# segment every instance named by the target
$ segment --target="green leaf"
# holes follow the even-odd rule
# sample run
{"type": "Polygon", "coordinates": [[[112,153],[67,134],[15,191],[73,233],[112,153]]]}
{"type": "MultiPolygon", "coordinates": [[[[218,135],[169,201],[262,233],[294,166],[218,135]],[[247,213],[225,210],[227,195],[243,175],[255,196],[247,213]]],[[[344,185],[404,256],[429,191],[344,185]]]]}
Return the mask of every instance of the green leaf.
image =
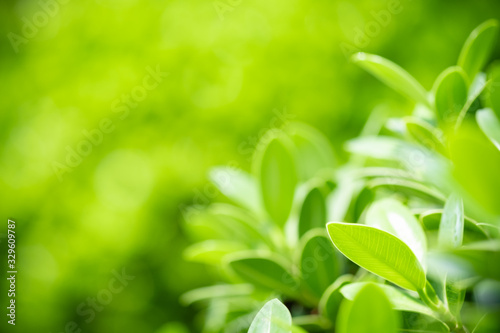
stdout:
{"type": "Polygon", "coordinates": [[[256,158],[262,198],[264,206],[274,222],[280,226],[283,226],[287,220],[290,213],[293,201],[297,180],[295,165],[295,161],[292,153],[293,145],[284,135],[275,135],[268,143],[262,152],[261,156],[256,158]]]}
{"type": "Polygon", "coordinates": [[[334,222],[327,225],[328,232],[335,246],[348,258],[355,263],[367,270],[386,279],[391,282],[407,289],[415,291],[423,290],[426,283],[426,279],[424,271],[416,256],[408,246],[402,241],[389,233],[373,227],[347,223],[340,223],[334,222]]]}
{"type": "Polygon", "coordinates": [[[427,242],[425,234],[419,222],[407,207],[400,202],[394,199],[386,198],[373,203],[367,212],[366,219],[366,224],[378,228],[394,235],[408,245],[418,259],[422,266],[425,267],[425,255],[427,251],[427,242]]]}
{"type": "Polygon", "coordinates": [[[238,204],[256,213],[260,213],[262,209],[261,207],[257,182],[251,175],[241,170],[236,169],[232,167],[216,167],[211,169],[209,176],[211,180],[224,195],[238,204]]]}
{"type": "Polygon", "coordinates": [[[187,219],[187,226],[193,238],[201,240],[214,239],[221,239],[235,241],[251,246],[266,244],[273,246],[268,236],[270,231],[263,229],[267,226],[262,225],[244,210],[234,206],[226,204],[213,204],[206,209],[195,213],[191,213],[189,219],[187,219]]]}
{"type": "Polygon", "coordinates": [[[335,159],[330,142],[328,140],[323,134],[316,129],[306,124],[295,122],[291,122],[284,128],[285,132],[289,134],[295,146],[296,155],[297,171],[300,181],[306,181],[317,175],[321,171],[331,169],[335,166],[335,159]]]}
{"type": "Polygon", "coordinates": [[[408,134],[417,142],[428,148],[446,156],[447,155],[446,148],[440,138],[439,139],[437,134],[439,130],[428,123],[419,119],[415,117],[405,117],[405,121],[408,134]]]}
{"type": "Polygon", "coordinates": [[[450,139],[450,156],[454,166],[453,173],[456,179],[467,195],[464,199],[467,203],[468,211],[474,210],[474,215],[482,219],[487,213],[500,215],[500,207],[497,196],[500,186],[500,175],[497,168],[500,164],[500,152],[480,131],[475,124],[465,122],[454,134],[450,139]]]}
{"type": "Polygon", "coordinates": [[[306,232],[314,228],[324,228],[327,221],[326,200],[323,194],[319,188],[315,187],[308,193],[302,205],[299,218],[298,227],[299,238],[303,236],[306,232]]]}
{"type": "Polygon", "coordinates": [[[300,257],[299,262],[301,277],[307,288],[318,301],[325,290],[334,282],[341,272],[342,264],[339,260],[340,259],[334,247],[326,235],[325,228],[309,230],[301,241],[299,246],[300,252],[300,257]]]}
{"type": "MultiPolygon", "coordinates": [[[[438,230],[440,225],[443,211],[442,209],[433,209],[424,212],[420,214],[419,219],[423,226],[428,230],[438,230]]],[[[483,239],[488,238],[488,234],[481,225],[477,222],[465,216],[464,219],[464,229],[468,232],[463,236],[474,236],[473,239],[483,239]]]]}
{"type": "Polygon", "coordinates": [[[366,70],[376,77],[381,81],[396,91],[407,97],[425,105],[429,105],[426,91],[417,80],[402,68],[394,63],[382,57],[375,55],[363,53],[357,53],[352,56],[352,60],[366,70]]]}
{"type": "Polygon", "coordinates": [[[430,187],[421,182],[418,182],[410,180],[397,178],[389,178],[385,177],[383,178],[377,178],[366,183],[371,188],[386,187],[390,189],[394,192],[402,193],[410,197],[416,196],[432,202],[441,203],[445,201],[446,197],[438,190],[430,187]]]}
{"type": "Polygon", "coordinates": [[[438,119],[444,124],[455,122],[462,108],[465,104],[467,99],[467,87],[468,87],[466,74],[460,67],[454,66],[456,67],[451,67],[442,72],[437,78],[433,88],[435,99],[435,107],[438,119]]]}
{"type": "Polygon", "coordinates": [[[500,122],[498,118],[494,112],[490,109],[482,109],[476,112],[476,120],[479,126],[483,132],[494,145],[500,150],[500,122]]]}
{"type": "Polygon", "coordinates": [[[399,316],[391,307],[391,305],[385,293],[375,284],[370,283],[365,285],[356,295],[352,301],[344,300],[339,313],[339,319],[337,320],[336,333],[397,333],[401,322],[399,316]]]}
{"type": "Polygon", "coordinates": [[[341,302],[343,297],[340,291],[342,287],[348,284],[353,280],[353,276],[349,274],[346,274],[341,276],[332,284],[326,289],[321,298],[318,306],[318,310],[320,314],[324,317],[328,318],[334,324],[337,318],[337,313],[341,302]]]}
{"type": "Polygon", "coordinates": [[[217,285],[195,289],[189,291],[181,295],[180,299],[181,303],[185,305],[189,305],[193,303],[207,300],[217,298],[222,298],[244,296],[250,295],[254,291],[254,287],[250,284],[234,284],[230,285],[217,285]]]}
{"type": "Polygon", "coordinates": [[[452,194],[446,201],[440,224],[438,237],[439,245],[446,248],[453,248],[460,247],[463,241],[464,225],[464,209],[462,199],[458,195],[452,194]]]}
{"type": "Polygon", "coordinates": [[[220,264],[222,258],[226,255],[235,252],[244,250],[249,249],[240,242],[223,240],[207,240],[207,241],[196,243],[188,247],[184,251],[184,258],[189,261],[204,263],[209,264],[220,264]]]}
{"type": "Polygon", "coordinates": [[[290,296],[296,296],[299,284],[297,280],[290,274],[287,268],[287,265],[279,256],[271,254],[265,255],[255,251],[248,251],[226,256],[227,263],[232,270],[240,277],[244,280],[262,288],[272,290],[290,296]]]}
{"type": "Polygon", "coordinates": [[[455,317],[459,318],[461,309],[465,298],[466,288],[461,287],[459,281],[455,281],[452,279],[445,279],[445,283],[446,287],[445,289],[446,295],[446,302],[448,307],[450,311],[455,317]]]}
{"type": "Polygon", "coordinates": [[[257,314],[251,324],[248,333],[292,333],[292,318],[290,313],[286,306],[277,299],[273,299],[266,303],[257,314]]]}
{"type": "Polygon", "coordinates": [[[493,109],[497,117],[500,117],[500,61],[496,60],[490,67],[488,71],[488,85],[486,88],[485,94],[486,104],[493,109]]]}
{"type": "Polygon", "coordinates": [[[488,60],[493,47],[493,43],[495,42],[498,30],[498,22],[492,19],[483,23],[473,30],[467,39],[462,49],[458,59],[458,65],[464,69],[471,81],[484,66],[488,60]]]}
{"type": "MultiPolygon", "coordinates": [[[[405,311],[421,313],[430,316],[436,316],[432,310],[418,300],[394,287],[388,285],[376,284],[386,295],[390,302],[393,309],[401,311],[405,311]]],[[[346,299],[353,300],[362,288],[368,284],[373,284],[373,282],[357,282],[355,283],[347,284],[339,290],[346,299]]]]}

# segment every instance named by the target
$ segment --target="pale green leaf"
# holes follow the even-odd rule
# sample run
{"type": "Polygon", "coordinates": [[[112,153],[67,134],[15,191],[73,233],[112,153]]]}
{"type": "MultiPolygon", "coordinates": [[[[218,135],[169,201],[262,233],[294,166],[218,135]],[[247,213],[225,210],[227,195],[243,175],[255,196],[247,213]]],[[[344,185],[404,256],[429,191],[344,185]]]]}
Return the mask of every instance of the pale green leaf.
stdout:
{"type": "Polygon", "coordinates": [[[292,333],[292,318],[290,313],[286,306],[277,299],[273,299],[265,304],[255,317],[250,326],[248,333],[292,333]]]}
{"type": "Polygon", "coordinates": [[[363,53],[357,53],[353,55],[352,60],[366,70],[372,74],[388,86],[405,96],[418,102],[428,106],[427,92],[415,78],[398,65],[382,57],[376,55],[363,53]]]}
{"type": "Polygon", "coordinates": [[[328,232],[335,246],[348,258],[355,263],[367,270],[386,279],[391,282],[407,289],[415,291],[421,290],[425,287],[426,279],[424,271],[416,256],[408,246],[402,241],[389,233],[373,227],[349,223],[342,223],[334,222],[327,225],[328,232]]]}
{"type": "Polygon", "coordinates": [[[189,291],[180,296],[180,300],[182,304],[189,305],[193,303],[207,300],[215,298],[222,298],[244,296],[250,295],[254,291],[254,287],[250,284],[233,284],[231,285],[217,285],[195,289],[189,291]]]}
{"type": "Polygon", "coordinates": [[[438,239],[440,246],[448,248],[453,248],[461,246],[463,241],[464,225],[464,212],[463,201],[458,195],[452,194],[446,201],[441,219],[439,230],[438,239]]]}
{"type": "Polygon", "coordinates": [[[458,65],[462,67],[469,77],[472,80],[476,75],[484,66],[488,60],[497,36],[498,28],[498,22],[492,19],[483,23],[473,30],[467,39],[462,49],[458,59],[458,65]]]}
{"type": "Polygon", "coordinates": [[[295,146],[297,170],[300,181],[306,181],[315,176],[321,171],[331,169],[335,166],[335,159],[330,142],[328,140],[323,134],[313,127],[302,123],[294,122],[290,122],[284,129],[290,136],[295,146]]]}
{"type": "Polygon", "coordinates": [[[483,132],[494,145],[500,150],[500,122],[495,113],[490,109],[481,109],[476,112],[476,120],[479,126],[483,132]]]}
{"type": "Polygon", "coordinates": [[[207,240],[207,241],[196,243],[186,248],[183,253],[185,259],[189,261],[204,263],[209,264],[220,264],[221,260],[225,255],[243,250],[248,249],[245,245],[240,242],[225,240],[207,240]]]}
{"type": "Polygon", "coordinates": [[[233,167],[215,167],[210,170],[210,179],[224,195],[238,204],[256,213],[260,213],[262,209],[260,201],[257,181],[249,174],[241,170],[239,170],[233,167]]]}

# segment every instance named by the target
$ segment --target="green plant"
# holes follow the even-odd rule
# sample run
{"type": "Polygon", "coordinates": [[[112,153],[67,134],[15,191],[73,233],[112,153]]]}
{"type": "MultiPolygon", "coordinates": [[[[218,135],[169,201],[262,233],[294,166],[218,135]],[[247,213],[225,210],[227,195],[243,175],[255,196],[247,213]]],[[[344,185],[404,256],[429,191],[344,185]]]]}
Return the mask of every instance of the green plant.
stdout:
{"type": "Polygon", "coordinates": [[[315,129],[301,123],[290,123],[264,137],[254,156],[252,174],[226,167],[217,168],[210,174],[214,182],[233,204],[213,204],[205,209],[195,209],[186,222],[187,229],[198,242],[185,250],[187,259],[212,265],[226,283],[190,291],[181,298],[185,304],[204,302],[208,305],[203,332],[256,332],[414,332],[498,332],[500,326],[495,320],[499,307],[500,271],[499,206],[497,199],[500,187],[500,112],[499,97],[500,65],[493,63],[486,74],[481,71],[487,63],[498,29],[498,23],[490,19],[471,32],[460,54],[457,65],[444,70],[438,77],[431,91],[427,92],[416,79],[397,65],[382,57],[361,53],[353,55],[353,61],[405,96],[417,102],[411,117],[382,119],[382,114],[374,112],[360,136],[346,143],[346,150],[352,154],[347,164],[338,167],[327,139],[315,129]]]}

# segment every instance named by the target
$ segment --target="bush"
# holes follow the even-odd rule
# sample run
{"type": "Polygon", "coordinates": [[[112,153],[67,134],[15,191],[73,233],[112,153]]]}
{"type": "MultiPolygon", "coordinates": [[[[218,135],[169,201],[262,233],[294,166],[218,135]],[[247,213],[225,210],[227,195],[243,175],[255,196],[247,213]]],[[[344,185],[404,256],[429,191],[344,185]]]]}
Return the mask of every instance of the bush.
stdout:
{"type": "Polygon", "coordinates": [[[477,27],[465,42],[456,65],[446,69],[438,76],[431,92],[427,92],[411,75],[392,62],[376,55],[357,53],[351,59],[393,89],[416,102],[412,116],[387,119],[384,105],[373,111],[360,136],[346,143],[346,150],[352,155],[346,165],[338,166],[328,140],[321,133],[305,124],[291,122],[266,134],[254,154],[251,174],[228,166],[212,169],[211,180],[232,203],[215,203],[203,209],[194,206],[186,221],[186,229],[197,242],[184,251],[187,259],[212,266],[225,283],[190,291],[181,297],[184,304],[201,303],[206,305],[203,332],[330,332],[471,332],[499,332],[500,326],[497,321],[500,307],[500,254],[498,197],[500,186],[500,91],[500,63],[492,63],[484,74],[498,29],[498,22],[490,20],[477,27]]]}

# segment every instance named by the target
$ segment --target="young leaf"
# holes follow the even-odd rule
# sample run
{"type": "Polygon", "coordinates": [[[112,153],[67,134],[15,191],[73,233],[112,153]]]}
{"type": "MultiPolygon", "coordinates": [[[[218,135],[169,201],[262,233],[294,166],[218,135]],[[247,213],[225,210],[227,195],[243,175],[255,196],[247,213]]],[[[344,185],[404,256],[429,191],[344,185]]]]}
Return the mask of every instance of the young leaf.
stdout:
{"type": "Polygon", "coordinates": [[[314,228],[324,228],[326,224],[327,220],[327,215],[325,199],[320,189],[315,187],[308,193],[302,205],[299,218],[298,227],[299,238],[303,236],[306,232],[314,228]]]}
{"type": "Polygon", "coordinates": [[[494,145],[500,150],[500,124],[499,120],[494,112],[490,109],[482,109],[476,112],[476,120],[479,126],[483,132],[494,145]]]}
{"type": "MultiPolygon", "coordinates": [[[[390,302],[393,309],[401,311],[405,311],[421,313],[430,316],[436,316],[432,310],[418,300],[408,295],[396,288],[389,285],[377,284],[377,285],[386,295],[390,302]]],[[[358,293],[362,288],[368,284],[373,284],[373,282],[357,282],[355,283],[347,284],[340,289],[340,291],[345,298],[349,300],[353,300],[358,293]]]]}
{"type": "Polygon", "coordinates": [[[319,171],[333,168],[335,165],[335,159],[330,142],[328,140],[323,134],[316,129],[306,124],[295,122],[293,122],[288,124],[284,130],[289,134],[295,146],[296,150],[297,172],[300,180],[304,181],[308,180],[317,175],[319,171]]]}
{"type": "Polygon", "coordinates": [[[388,86],[407,97],[425,105],[429,105],[426,91],[416,79],[398,65],[382,57],[375,55],[363,53],[357,53],[353,55],[352,60],[359,65],[372,74],[388,86]]]}
{"type": "Polygon", "coordinates": [[[337,313],[341,302],[343,297],[340,291],[342,287],[352,282],[353,276],[349,274],[341,276],[331,285],[326,289],[321,298],[319,303],[318,310],[320,314],[324,317],[328,318],[332,323],[335,323],[337,317],[337,313]]]}
{"type": "Polygon", "coordinates": [[[462,49],[458,59],[458,65],[464,69],[471,81],[475,76],[485,65],[489,57],[498,32],[498,22],[492,19],[483,23],[473,30],[467,39],[462,49]]]}
{"type": "Polygon", "coordinates": [[[408,246],[402,241],[391,234],[376,228],[368,226],[348,223],[340,223],[334,222],[327,225],[328,232],[335,246],[348,258],[355,263],[367,270],[386,279],[391,282],[409,290],[418,291],[423,289],[426,283],[426,279],[424,271],[416,256],[408,246]]]}
{"type": "Polygon", "coordinates": [[[257,182],[251,175],[241,170],[229,167],[216,167],[211,169],[210,174],[210,179],[224,195],[230,199],[255,213],[261,213],[261,208],[257,182]]]}
{"type": "Polygon", "coordinates": [[[340,274],[342,266],[340,262],[335,249],[331,242],[328,238],[323,228],[319,229],[311,230],[302,238],[300,246],[300,270],[302,279],[307,287],[318,301],[328,286],[335,281],[340,274]]]}
{"type": "Polygon", "coordinates": [[[248,333],[292,333],[292,320],[291,315],[286,306],[277,299],[273,299],[265,304],[255,317],[250,326],[248,333]]]}
{"type": "Polygon", "coordinates": [[[344,300],[339,313],[339,319],[337,320],[336,333],[395,333],[399,331],[400,321],[399,315],[393,310],[389,301],[385,293],[375,284],[370,283],[365,285],[356,295],[352,301],[344,300]]]}
{"type": "Polygon", "coordinates": [[[291,151],[292,145],[284,135],[276,136],[270,140],[264,149],[262,155],[258,161],[258,173],[263,203],[269,215],[278,226],[283,226],[287,220],[291,210],[297,179],[294,157],[291,151]]]}
{"type": "Polygon", "coordinates": [[[262,288],[268,289],[279,292],[292,297],[297,294],[298,286],[297,280],[289,273],[281,259],[273,255],[264,256],[255,251],[249,251],[242,253],[237,253],[226,257],[229,267],[239,276],[244,280],[262,288]]]}
{"type": "Polygon", "coordinates": [[[438,119],[444,124],[454,122],[457,118],[462,108],[465,104],[467,99],[467,87],[468,87],[466,74],[460,67],[454,66],[456,67],[451,67],[442,72],[436,80],[433,89],[435,96],[435,107],[438,119]]]}
{"type": "Polygon", "coordinates": [[[464,227],[464,209],[462,200],[459,196],[452,194],[446,201],[441,219],[439,230],[438,238],[440,246],[448,248],[454,248],[462,246],[464,227]]]}
{"type": "Polygon", "coordinates": [[[386,198],[373,203],[368,210],[366,217],[366,224],[380,229],[392,234],[407,244],[419,260],[423,267],[425,267],[425,255],[427,251],[427,242],[425,234],[419,222],[407,207],[400,202],[394,199],[386,198]]]}

